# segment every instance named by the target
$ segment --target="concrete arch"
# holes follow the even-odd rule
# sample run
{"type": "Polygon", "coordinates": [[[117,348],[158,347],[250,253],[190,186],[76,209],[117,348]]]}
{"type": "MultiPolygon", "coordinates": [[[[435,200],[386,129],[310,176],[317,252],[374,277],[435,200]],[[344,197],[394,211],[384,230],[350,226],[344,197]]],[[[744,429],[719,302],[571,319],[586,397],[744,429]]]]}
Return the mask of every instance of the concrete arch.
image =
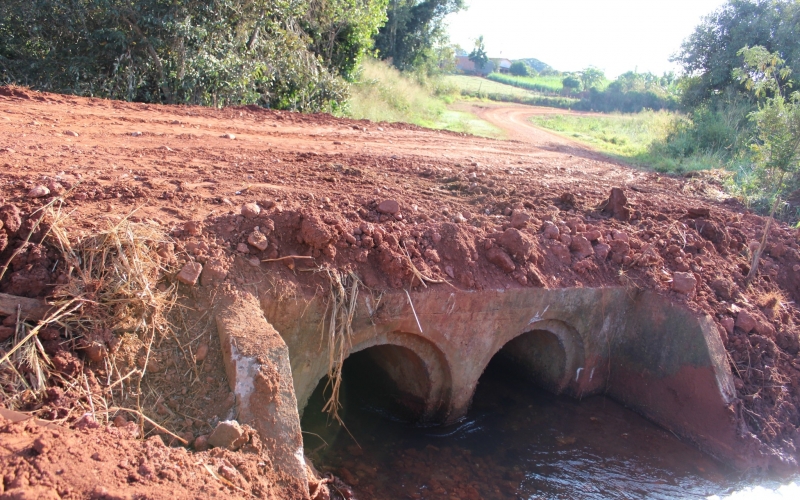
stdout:
{"type": "MultiPolygon", "coordinates": [[[[390,332],[368,338],[352,346],[346,357],[374,347],[373,359],[397,385],[398,389],[421,401],[420,422],[438,422],[446,420],[450,411],[450,405],[453,391],[451,370],[446,358],[440,349],[430,341],[418,335],[402,332],[390,332]]],[[[310,387],[312,391],[326,375],[327,363],[318,365],[318,373],[310,387]]],[[[305,408],[306,398],[300,411],[305,408]]]]}
{"type": "MultiPolygon", "coordinates": [[[[424,399],[424,410],[421,415],[421,420],[427,422],[436,422],[446,419],[449,410],[452,393],[452,380],[451,371],[445,356],[432,342],[418,335],[402,332],[393,332],[366,340],[356,345],[351,349],[350,354],[374,347],[389,347],[394,346],[406,349],[414,354],[421,363],[419,367],[423,368],[428,382],[423,393],[414,394],[424,399]]],[[[412,388],[402,377],[407,374],[408,365],[400,366],[393,373],[386,371],[402,389],[403,385],[412,388]]],[[[417,360],[399,357],[394,357],[390,355],[383,359],[388,362],[415,363],[417,360]]],[[[415,384],[417,388],[422,389],[422,384],[415,384]]]]}
{"type": "Polygon", "coordinates": [[[512,338],[495,350],[495,354],[502,353],[513,363],[542,387],[556,394],[566,393],[575,396],[579,393],[579,382],[585,361],[585,352],[583,339],[577,331],[565,322],[557,320],[542,320],[530,324],[522,333],[512,338]]]}
{"type": "Polygon", "coordinates": [[[521,368],[545,388],[557,394],[565,393],[574,396],[579,395],[579,385],[578,380],[582,374],[582,368],[585,362],[585,351],[583,338],[572,326],[560,320],[547,319],[532,322],[520,331],[504,332],[497,336],[491,347],[487,351],[482,363],[472,371],[473,377],[465,387],[468,391],[469,400],[462,400],[455,412],[457,417],[466,412],[480,377],[493,357],[507,346],[521,368]],[[564,361],[542,368],[542,359],[546,360],[549,356],[558,356],[564,361]]]}

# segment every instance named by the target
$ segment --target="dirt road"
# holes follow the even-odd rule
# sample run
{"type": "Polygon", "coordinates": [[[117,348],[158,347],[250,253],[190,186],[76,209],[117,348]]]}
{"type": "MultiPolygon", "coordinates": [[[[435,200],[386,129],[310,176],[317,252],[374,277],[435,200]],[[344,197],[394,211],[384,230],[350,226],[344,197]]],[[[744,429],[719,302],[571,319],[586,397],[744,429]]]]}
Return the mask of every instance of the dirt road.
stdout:
{"type": "MultiPolygon", "coordinates": [[[[122,194],[103,204],[113,206],[128,201],[127,192],[138,192],[137,199],[159,196],[166,207],[142,207],[147,213],[161,212],[162,217],[184,219],[219,211],[218,198],[234,199],[259,189],[272,189],[281,192],[306,193],[306,182],[319,181],[318,176],[293,168],[297,155],[372,167],[406,163],[417,169],[432,163],[475,164],[496,170],[497,179],[522,175],[521,166],[534,176],[519,180],[528,185],[534,177],[550,190],[594,191],[599,200],[610,187],[649,182],[656,175],[623,167],[578,144],[525,124],[527,112],[546,112],[539,108],[487,108],[478,110],[487,119],[507,129],[514,140],[502,141],[424,129],[415,126],[338,120],[328,116],[265,111],[257,108],[216,110],[205,108],[167,107],[84,99],[19,91],[17,95],[0,96],[0,143],[0,160],[11,167],[11,176],[22,167],[49,177],[59,176],[89,189],[86,199],[92,206],[98,191],[109,190],[122,194]],[[174,196],[191,197],[191,202],[173,203],[174,196]]],[[[375,181],[386,193],[401,192],[404,186],[428,189],[431,183],[421,179],[402,178],[375,171],[375,181]]],[[[333,197],[352,191],[348,184],[332,183],[324,191],[333,197]]]]}
{"type": "Polygon", "coordinates": [[[594,115],[594,113],[585,113],[555,108],[508,104],[492,103],[486,103],[476,104],[463,102],[455,105],[454,109],[469,112],[494,125],[504,131],[507,138],[529,144],[541,150],[548,151],[557,151],[570,154],[576,150],[583,150],[583,155],[595,158],[600,161],[609,161],[608,157],[591,149],[580,143],[549,131],[535,126],[530,121],[530,117],[545,115],[594,115]]]}

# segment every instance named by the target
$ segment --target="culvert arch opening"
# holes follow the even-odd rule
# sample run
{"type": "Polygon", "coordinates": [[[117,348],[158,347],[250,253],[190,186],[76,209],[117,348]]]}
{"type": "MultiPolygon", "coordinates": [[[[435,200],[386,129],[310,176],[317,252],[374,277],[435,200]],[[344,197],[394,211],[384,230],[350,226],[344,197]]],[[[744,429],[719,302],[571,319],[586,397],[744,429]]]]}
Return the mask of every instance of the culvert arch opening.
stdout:
{"type": "Polygon", "coordinates": [[[522,334],[508,342],[495,356],[506,363],[509,367],[536,385],[557,394],[562,392],[568,383],[567,365],[568,361],[566,351],[556,335],[548,330],[536,329],[522,334]]]}
{"type": "MultiPolygon", "coordinates": [[[[378,344],[366,347],[358,346],[343,362],[339,399],[341,407],[339,414],[345,424],[355,415],[365,412],[376,413],[388,419],[414,425],[430,421],[447,402],[441,400],[443,392],[447,392],[443,383],[442,368],[438,361],[429,359],[431,352],[418,352],[406,346],[394,344],[378,344]]],[[[328,377],[322,376],[303,410],[302,427],[320,431],[323,421],[325,427],[331,427],[330,417],[322,410],[331,393],[328,377]]],[[[329,429],[323,433],[331,434],[329,429]]]]}
{"type": "Polygon", "coordinates": [[[507,369],[515,372],[535,385],[556,394],[565,394],[575,396],[580,395],[580,382],[585,363],[584,343],[579,333],[567,323],[557,320],[544,320],[529,324],[520,334],[512,334],[498,343],[499,346],[489,361],[505,365],[507,369]]]}

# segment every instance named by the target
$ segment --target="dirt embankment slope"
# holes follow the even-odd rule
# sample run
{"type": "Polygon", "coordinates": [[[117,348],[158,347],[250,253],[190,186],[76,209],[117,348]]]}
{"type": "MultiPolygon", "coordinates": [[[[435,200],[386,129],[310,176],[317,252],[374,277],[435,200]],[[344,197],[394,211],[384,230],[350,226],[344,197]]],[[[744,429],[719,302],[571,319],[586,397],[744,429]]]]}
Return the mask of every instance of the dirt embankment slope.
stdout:
{"type": "MultiPolygon", "coordinates": [[[[158,106],[78,98],[3,87],[0,91],[0,209],[0,263],[17,253],[0,285],[1,292],[34,297],[46,297],[65,271],[56,255],[35,240],[24,245],[28,215],[53,195],[63,194],[74,225],[71,234],[91,233],[130,214],[131,220],[160,227],[175,239],[174,255],[178,268],[193,261],[205,267],[208,281],[245,287],[260,275],[230,272],[239,261],[281,283],[317,286],[320,275],[293,272],[304,260],[262,261],[294,255],[310,256],[316,265],[354,271],[372,289],[420,287],[419,274],[466,289],[537,287],[625,286],[651,289],[715,318],[729,354],[740,400],[735,409],[744,432],[753,432],[768,448],[795,458],[800,441],[800,361],[798,350],[800,251],[797,232],[783,225],[773,229],[757,281],[749,288],[744,285],[751,245],[760,238],[764,221],[723,195],[712,177],[673,178],[626,167],[565,141],[497,141],[407,126],[334,119],[329,116],[267,111],[253,107],[221,109],[158,106]]],[[[188,424],[179,431],[190,441],[208,432],[209,409],[194,408],[179,379],[170,378],[172,362],[162,360],[164,384],[175,386],[173,408],[182,408],[188,424]]],[[[200,378],[209,382],[204,394],[224,390],[224,375],[218,361],[200,378]]],[[[75,360],[105,380],[102,363],[92,362],[78,349],[75,360]]],[[[27,409],[63,417],[50,403],[27,409]]],[[[154,475],[143,480],[168,483],[177,479],[154,475]]],[[[0,441],[12,438],[14,425],[0,433],[0,441]]],[[[43,483],[42,476],[31,473],[27,485],[43,483]]],[[[48,349],[60,350],[57,331],[48,349]]],[[[526,124],[512,125],[523,140],[526,124]]],[[[107,441],[91,438],[102,449],[107,441]]],[[[39,453],[28,450],[31,462],[39,453]]]]}

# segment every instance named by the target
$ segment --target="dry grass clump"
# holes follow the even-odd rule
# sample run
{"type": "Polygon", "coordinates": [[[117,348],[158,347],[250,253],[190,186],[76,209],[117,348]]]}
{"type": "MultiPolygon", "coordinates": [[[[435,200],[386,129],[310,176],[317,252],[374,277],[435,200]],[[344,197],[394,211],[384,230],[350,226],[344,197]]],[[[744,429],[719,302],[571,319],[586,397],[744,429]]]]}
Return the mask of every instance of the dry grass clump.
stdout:
{"type": "Polygon", "coordinates": [[[80,309],[57,323],[86,350],[87,356],[93,361],[101,361],[105,364],[110,389],[106,395],[114,401],[114,389],[124,400],[126,392],[135,398],[139,414],[144,416],[141,409],[141,383],[146,374],[154,341],[168,336],[172,329],[167,316],[177,300],[177,286],[163,281],[164,276],[174,272],[173,244],[160,228],[147,224],[130,222],[127,218],[101,232],[72,242],[61,224],[54,224],[51,232],[54,244],[65,258],[67,281],[54,292],[54,305],[74,303],[80,304],[80,309]]]}
{"type": "Polygon", "coordinates": [[[33,401],[41,401],[51,376],[52,363],[45,351],[38,337],[38,333],[44,328],[75,312],[77,308],[72,302],[68,302],[33,327],[22,320],[18,311],[12,346],[7,353],[0,350],[0,396],[5,407],[14,410],[33,401]]]}
{"type": "Polygon", "coordinates": [[[323,319],[323,337],[327,340],[329,357],[328,372],[328,382],[324,391],[331,390],[331,394],[326,403],[323,410],[344,426],[339,414],[341,406],[339,399],[339,393],[341,385],[343,364],[351,349],[352,323],[355,312],[361,282],[357,276],[352,272],[346,274],[330,269],[325,269],[330,283],[330,298],[326,311],[330,310],[327,323],[327,329],[323,319]]]}
{"type": "Polygon", "coordinates": [[[162,279],[175,271],[174,245],[160,228],[124,219],[95,234],[72,240],[68,233],[67,217],[50,205],[43,217],[48,229],[43,242],[59,251],[59,266],[64,270],[50,302],[52,312],[34,326],[18,320],[12,348],[0,358],[0,391],[5,405],[12,409],[25,405],[30,408],[43,401],[48,385],[58,385],[77,406],[69,410],[89,412],[101,423],[113,416],[115,394],[123,401],[132,399],[137,409],[125,410],[140,415],[140,426],[146,419],[140,403],[142,380],[146,374],[154,341],[167,337],[173,331],[167,316],[177,301],[177,286],[162,279]],[[55,370],[39,339],[39,333],[48,328],[60,330],[71,350],[83,350],[87,359],[104,367],[105,380],[96,380],[80,370],[67,374],[55,370]]]}
{"type": "Polygon", "coordinates": [[[26,325],[18,320],[15,328],[15,332],[12,343],[13,347],[8,353],[3,353],[2,362],[0,362],[0,396],[4,405],[10,409],[15,409],[21,407],[25,401],[38,398],[46,388],[47,381],[50,376],[50,369],[52,365],[36,336],[30,334],[26,325]]]}
{"type": "Polygon", "coordinates": [[[81,314],[71,315],[60,324],[75,334],[89,336],[105,331],[135,333],[142,339],[158,334],[166,334],[171,326],[165,317],[176,301],[176,288],[174,284],[159,283],[165,275],[174,272],[173,245],[159,227],[124,220],[106,230],[72,243],[62,225],[54,223],[51,232],[55,243],[66,260],[67,283],[56,288],[54,305],[73,301],[81,303],[81,314]]]}
{"type": "MultiPolygon", "coordinates": [[[[18,306],[11,345],[7,352],[0,346],[0,397],[5,407],[14,410],[32,401],[41,401],[48,384],[53,366],[38,337],[39,332],[51,324],[75,312],[79,307],[72,302],[68,301],[49,314],[47,318],[34,325],[24,322],[18,306]]],[[[56,198],[30,214],[29,218],[34,221],[26,237],[23,241],[7,260],[0,270],[0,280],[6,274],[13,259],[26,248],[33,235],[45,227],[45,237],[49,232],[52,222],[61,217],[60,200],[56,198]]]]}
{"type": "Polygon", "coordinates": [[[786,301],[785,296],[779,291],[771,291],[766,293],[759,297],[757,301],[757,305],[761,308],[765,310],[770,310],[777,311],[786,301]]]}

